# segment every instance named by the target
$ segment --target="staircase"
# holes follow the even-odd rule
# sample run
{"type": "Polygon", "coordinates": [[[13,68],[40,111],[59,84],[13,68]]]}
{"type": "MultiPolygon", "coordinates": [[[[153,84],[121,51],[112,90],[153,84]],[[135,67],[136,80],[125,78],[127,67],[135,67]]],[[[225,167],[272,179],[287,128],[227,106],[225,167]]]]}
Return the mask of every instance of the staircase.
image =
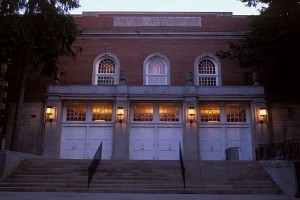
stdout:
{"type": "Polygon", "coordinates": [[[88,189],[87,184],[87,168],[92,160],[70,160],[48,159],[26,159],[11,175],[4,180],[0,181],[0,191],[29,192],[84,192],[107,193],[169,193],[178,194],[182,193],[207,194],[279,194],[281,191],[256,161],[185,161],[186,175],[186,188],[184,189],[179,161],[117,161],[105,160],[101,162],[95,175],[88,189]]]}
{"type": "Polygon", "coordinates": [[[186,169],[186,191],[192,193],[215,194],[281,194],[282,192],[277,185],[273,182],[271,178],[265,171],[260,164],[254,161],[189,161],[185,161],[186,169]]]}

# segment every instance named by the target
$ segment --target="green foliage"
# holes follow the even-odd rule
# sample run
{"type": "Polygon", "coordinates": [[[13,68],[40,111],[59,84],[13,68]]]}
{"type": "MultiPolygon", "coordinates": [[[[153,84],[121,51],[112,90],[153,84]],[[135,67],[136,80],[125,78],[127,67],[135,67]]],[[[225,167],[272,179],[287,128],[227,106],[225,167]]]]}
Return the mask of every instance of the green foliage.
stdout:
{"type": "Polygon", "coordinates": [[[259,73],[260,81],[266,86],[267,93],[272,100],[300,100],[300,97],[291,89],[294,85],[298,85],[297,80],[297,73],[299,66],[298,58],[300,54],[300,0],[248,0],[241,0],[251,6],[255,6],[258,2],[268,3],[268,7],[261,11],[260,15],[256,16],[253,16],[250,33],[246,34],[242,40],[236,43],[230,43],[229,48],[218,52],[217,55],[222,58],[229,58],[237,62],[240,67],[251,68],[259,73]]]}
{"type": "Polygon", "coordinates": [[[75,56],[78,49],[75,49],[72,45],[80,33],[72,17],[68,12],[71,9],[79,7],[78,0],[0,0],[0,51],[5,53],[12,59],[14,66],[19,66],[30,65],[35,69],[39,69],[44,76],[51,76],[52,72],[58,69],[58,61],[59,56],[66,55],[75,56]]]}

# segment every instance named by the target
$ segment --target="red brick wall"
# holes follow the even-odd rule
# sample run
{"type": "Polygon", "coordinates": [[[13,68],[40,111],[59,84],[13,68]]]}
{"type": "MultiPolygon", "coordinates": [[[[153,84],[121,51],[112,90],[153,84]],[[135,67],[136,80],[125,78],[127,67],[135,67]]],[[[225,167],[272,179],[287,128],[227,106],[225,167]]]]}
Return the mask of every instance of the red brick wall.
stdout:
{"type": "MultiPolygon", "coordinates": [[[[132,33],[133,38],[127,37],[120,38],[114,37],[97,37],[97,34],[92,37],[79,37],[75,45],[81,46],[83,50],[75,59],[62,57],[59,64],[61,71],[66,73],[60,78],[60,83],[66,85],[71,84],[88,85],[92,85],[93,61],[100,54],[108,52],[113,54],[120,60],[120,71],[126,71],[126,85],[143,85],[143,63],[147,56],[153,53],[158,53],[163,54],[170,60],[171,78],[171,85],[181,86],[186,84],[186,72],[193,72],[195,59],[201,54],[208,53],[215,55],[218,50],[228,48],[229,37],[202,37],[198,36],[190,37],[159,37],[155,36],[149,37],[140,37],[142,33],[149,32],[153,33],[157,32],[161,33],[165,32],[170,33],[181,33],[192,32],[201,34],[206,33],[214,33],[222,32],[228,34],[235,32],[240,32],[249,30],[248,24],[249,18],[242,16],[219,16],[215,13],[200,14],[194,13],[170,13],[166,14],[160,13],[156,14],[150,13],[140,15],[145,16],[172,16],[177,17],[181,16],[188,17],[201,17],[201,27],[113,27],[113,16],[137,16],[137,14],[115,14],[100,14],[97,16],[76,16],[75,19],[85,33],[132,33]]],[[[250,79],[247,73],[237,67],[231,60],[220,60],[222,73],[222,85],[248,85],[250,79]]],[[[37,75],[29,75],[27,83],[27,91],[31,91],[26,96],[26,100],[42,100],[48,84],[52,82],[51,80],[42,78],[37,75]]]]}
{"type": "MultiPolygon", "coordinates": [[[[97,39],[93,38],[89,39],[79,39],[78,44],[83,47],[83,52],[77,56],[76,60],[68,59],[61,59],[61,70],[67,73],[62,77],[61,82],[65,84],[92,84],[93,63],[94,59],[100,54],[107,52],[114,54],[120,60],[120,71],[126,71],[126,85],[143,85],[143,63],[147,56],[153,53],[160,53],[166,56],[170,60],[171,78],[171,85],[185,85],[186,83],[185,77],[187,72],[194,72],[194,63],[197,57],[202,54],[207,53],[213,54],[214,56],[219,49],[223,49],[227,47],[226,41],[218,40],[190,39],[161,39],[157,38],[143,39],[97,39]]],[[[221,64],[223,85],[243,85],[247,83],[241,69],[234,65],[234,63],[228,60],[220,60],[221,64]]]]}

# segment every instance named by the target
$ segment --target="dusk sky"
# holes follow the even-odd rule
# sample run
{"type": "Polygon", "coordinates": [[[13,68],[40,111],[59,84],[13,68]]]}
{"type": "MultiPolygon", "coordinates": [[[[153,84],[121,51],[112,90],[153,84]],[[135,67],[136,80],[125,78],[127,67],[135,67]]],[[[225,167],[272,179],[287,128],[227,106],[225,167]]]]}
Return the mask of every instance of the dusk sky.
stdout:
{"type": "Polygon", "coordinates": [[[245,4],[237,0],[104,0],[80,0],[81,8],[71,11],[71,14],[80,14],[86,11],[139,11],[160,12],[231,12],[235,15],[255,15],[259,14],[258,8],[250,8],[245,6],[245,4]]]}

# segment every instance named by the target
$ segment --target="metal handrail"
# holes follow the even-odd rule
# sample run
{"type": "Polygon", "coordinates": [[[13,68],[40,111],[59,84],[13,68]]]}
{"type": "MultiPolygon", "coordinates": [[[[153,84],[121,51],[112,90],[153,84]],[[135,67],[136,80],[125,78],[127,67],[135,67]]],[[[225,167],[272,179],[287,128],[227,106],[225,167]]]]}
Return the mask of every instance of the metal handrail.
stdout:
{"type": "Polygon", "coordinates": [[[278,143],[274,143],[263,145],[256,149],[256,159],[259,160],[275,160],[273,159],[280,160],[300,160],[300,139],[291,139],[293,140],[289,140],[282,142],[278,143]]]}
{"type": "Polygon", "coordinates": [[[89,186],[94,174],[95,174],[96,170],[98,165],[101,160],[102,154],[102,142],[101,142],[97,150],[94,155],[93,159],[89,167],[88,168],[88,189],[89,187],[89,186]]]}
{"type": "Polygon", "coordinates": [[[183,161],[183,156],[181,147],[181,143],[179,141],[179,156],[180,160],[181,170],[183,180],[184,188],[184,190],[186,185],[185,180],[185,169],[183,161]]]}

